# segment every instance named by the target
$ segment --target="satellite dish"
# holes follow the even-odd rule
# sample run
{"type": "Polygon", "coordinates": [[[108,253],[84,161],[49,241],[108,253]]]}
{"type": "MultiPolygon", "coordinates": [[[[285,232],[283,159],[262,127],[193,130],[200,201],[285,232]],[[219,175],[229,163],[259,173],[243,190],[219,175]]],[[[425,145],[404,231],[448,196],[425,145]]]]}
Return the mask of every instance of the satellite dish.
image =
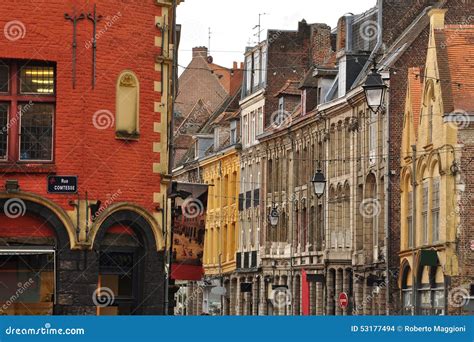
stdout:
{"type": "Polygon", "coordinates": [[[207,58],[207,62],[210,64],[214,63],[213,62],[213,57],[212,56],[208,56],[207,58]]]}
{"type": "Polygon", "coordinates": [[[226,294],[226,288],[221,286],[216,286],[218,287],[214,287],[211,289],[211,293],[213,294],[222,296],[226,294]]]}

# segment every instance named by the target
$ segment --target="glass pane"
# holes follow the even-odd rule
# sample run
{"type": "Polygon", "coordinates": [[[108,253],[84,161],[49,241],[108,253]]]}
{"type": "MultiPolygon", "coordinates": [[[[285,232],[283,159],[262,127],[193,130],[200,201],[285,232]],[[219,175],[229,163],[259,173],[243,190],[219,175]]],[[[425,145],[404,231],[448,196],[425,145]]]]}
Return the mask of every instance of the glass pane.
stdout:
{"type": "Polygon", "coordinates": [[[431,294],[429,290],[421,290],[420,292],[420,296],[421,306],[424,307],[431,307],[431,294]]]}
{"type": "Polygon", "coordinates": [[[26,65],[21,68],[20,73],[20,93],[37,94],[54,94],[54,68],[51,66],[36,66],[26,65]]]}
{"type": "Polygon", "coordinates": [[[20,160],[41,160],[45,161],[52,160],[52,129],[54,105],[46,104],[31,103],[29,104],[20,106],[20,111],[23,113],[21,117],[21,128],[20,151],[20,160]]]}
{"type": "Polygon", "coordinates": [[[7,139],[8,129],[7,125],[8,119],[8,105],[3,103],[0,103],[0,159],[6,159],[7,153],[7,139]]]}
{"type": "Polygon", "coordinates": [[[0,64],[0,93],[5,93],[9,91],[9,67],[6,65],[0,64]]]}
{"type": "Polygon", "coordinates": [[[437,308],[444,308],[444,291],[443,289],[441,290],[437,290],[433,292],[433,306],[437,308]]]}
{"type": "Polygon", "coordinates": [[[43,315],[52,314],[54,295],[54,259],[53,254],[44,254],[40,255],[0,255],[0,315],[43,315]]]}
{"type": "Polygon", "coordinates": [[[412,291],[410,290],[404,290],[403,293],[403,306],[406,307],[411,307],[412,305],[412,291]]]}

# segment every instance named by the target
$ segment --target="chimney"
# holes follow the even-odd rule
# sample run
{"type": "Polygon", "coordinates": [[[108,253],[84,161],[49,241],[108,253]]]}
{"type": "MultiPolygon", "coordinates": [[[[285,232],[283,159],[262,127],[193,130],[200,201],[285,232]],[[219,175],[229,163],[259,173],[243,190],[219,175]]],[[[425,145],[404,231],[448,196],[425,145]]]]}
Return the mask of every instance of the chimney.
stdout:
{"type": "Polygon", "coordinates": [[[312,63],[315,65],[324,65],[327,61],[327,60],[331,55],[332,51],[331,38],[331,29],[328,25],[324,24],[312,24],[311,27],[311,41],[312,63]]]}
{"type": "Polygon", "coordinates": [[[200,57],[207,58],[208,54],[208,50],[207,47],[203,46],[199,46],[201,47],[194,47],[192,50],[192,57],[195,58],[200,57]]]}
{"type": "Polygon", "coordinates": [[[238,68],[238,64],[235,60],[233,63],[233,70],[237,70],[238,68]]]}
{"type": "Polygon", "coordinates": [[[445,25],[445,14],[447,11],[447,9],[431,9],[428,14],[430,18],[430,24],[432,29],[443,29],[445,25]]]}

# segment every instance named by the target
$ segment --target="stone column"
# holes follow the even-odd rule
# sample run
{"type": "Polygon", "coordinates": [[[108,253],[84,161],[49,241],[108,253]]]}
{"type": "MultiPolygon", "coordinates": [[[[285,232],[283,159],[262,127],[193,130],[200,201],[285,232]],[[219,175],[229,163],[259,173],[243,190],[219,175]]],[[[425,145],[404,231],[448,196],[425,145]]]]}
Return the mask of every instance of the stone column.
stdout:
{"type": "Polygon", "coordinates": [[[363,313],[362,303],[363,291],[363,287],[362,283],[358,282],[354,282],[354,305],[353,314],[356,315],[362,315],[363,313]]]}
{"type": "Polygon", "coordinates": [[[268,315],[267,304],[267,284],[265,280],[263,273],[260,278],[260,293],[259,298],[259,315],[268,315]]]}
{"type": "Polygon", "coordinates": [[[231,278],[230,283],[230,294],[229,292],[230,300],[230,304],[229,313],[231,316],[235,316],[236,314],[236,295],[235,278],[231,278]]]}
{"type": "Polygon", "coordinates": [[[335,275],[335,295],[334,297],[336,302],[335,305],[336,311],[335,309],[335,314],[338,315],[342,315],[342,310],[339,304],[337,298],[338,300],[339,295],[342,291],[342,285],[343,281],[342,276],[343,278],[343,272],[339,271],[341,270],[336,270],[335,275]]]}
{"type": "Polygon", "coordinates": [[[310,304],[309,310],[309,314],[312,315],[316,315],[316,283],[312,282],[310,282],[309,285],[309,306],[310,304]]]}
{"type": "Polygon", "coordinates": [[[254,316],[257,316],[259,311],[259,299],[258,301],[259,293],[259,278],[253,277],[252,288],[252,313],[250,313],[254,316]]]}
{"type": "Polygon", "coordinates": [[[335,284],[334,273],[330,269],[327,273],[327,280],[326,301],[327,301],[326,308],[326,314],[329,315],[333,315],[334,313],[334,288],[335,284]]]}
{"type": "Polygon", "coordinates": [[[241,316],[243,314],[243,310],[242,303],[243,302],[242,293],[240,292],[240,288],[241,278],[239,277],[237,277],[236,288],[236,314],[237,316],[241,316]]]}
{"type": "Polygon", "coordinates": [[[202,289],[198,289],[198,291],[196,291],[196,315],[201,315],[203,311],[203,302],[204,292],[207,290],[203,287],[202,289]]]}
{"type": "Polygon", "coordinates": [[[362,301],[363,309],[363,314],[366,315],[371,315],[372,313],[372,298],[373,296],[372,291],[372,287],[367,285],[366,280],[364,280],[364,288],[362,301]]]}
{"type": "Polygon", "coordinates": [[[378,295],[378,301],[379,315],[386,315],[386,298],[387,288],[388,287],[384,286],[383,287],[382,286],[378,295]]]}
{"type": "Polygon", "coordinates": [[[316,310],[316,315],[322,315],[324,314],[323,309],[323,284],[319,282],[317,283],[315,283],[316,301],[316,306],[315,304],[316,310]]]}
{"type": "MultiPolygon", "coordinates": [[[[243,295],[243,315],[246,316],[250,315],[250,303],[252,299],[251,298],[251,292],[244,292],[243,295]]],[[[248,283],[248,279],[247,278],[243,278],[242,282],[248,283]]]]}
{"type": "MultiPolygon", "coordinates": [[[[350,269],[344,269],[343,272],[343,293],[344,291],[347,295],[349,301],[351,294],[349,293],[350,279],[351,273],[350,269]]],[[[343,315],[347,315],[349,311],[350,302],[348,306],[348,307],[344,309],[343,310],[343,315]]]]}

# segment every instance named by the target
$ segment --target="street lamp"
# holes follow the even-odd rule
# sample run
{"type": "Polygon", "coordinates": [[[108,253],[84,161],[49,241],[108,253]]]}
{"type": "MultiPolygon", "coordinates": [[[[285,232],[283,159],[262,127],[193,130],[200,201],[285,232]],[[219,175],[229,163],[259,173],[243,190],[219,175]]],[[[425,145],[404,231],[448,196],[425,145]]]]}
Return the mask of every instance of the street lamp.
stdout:
{"type": "Polygon", "coordinates": [[[384,82],[380,73],[378,73],[374,60],[374,66],[370,74],[368,75],[365,84],[361,87],[363,87],[367,103],[369,107],[376,115],[382,106],[386,89],[388,89],[384,82]]]}
{"type": "Polygon", "coordinates": [[[324,175],[320,169],[318,169],[316,173],[314,175],[311,181],[313,183],[314,191],[315,195],[319,198],[321,198],[325,192],[326,182],[324,175]]]}
{"type": "Polygon", "coordinates": [[[270,211],[269,216],[269,220],[270,224],[272,227],[276,227],[278,224],[279,216],[277,208],[274,206],[272,206],[272,208],[270,211]]]}

